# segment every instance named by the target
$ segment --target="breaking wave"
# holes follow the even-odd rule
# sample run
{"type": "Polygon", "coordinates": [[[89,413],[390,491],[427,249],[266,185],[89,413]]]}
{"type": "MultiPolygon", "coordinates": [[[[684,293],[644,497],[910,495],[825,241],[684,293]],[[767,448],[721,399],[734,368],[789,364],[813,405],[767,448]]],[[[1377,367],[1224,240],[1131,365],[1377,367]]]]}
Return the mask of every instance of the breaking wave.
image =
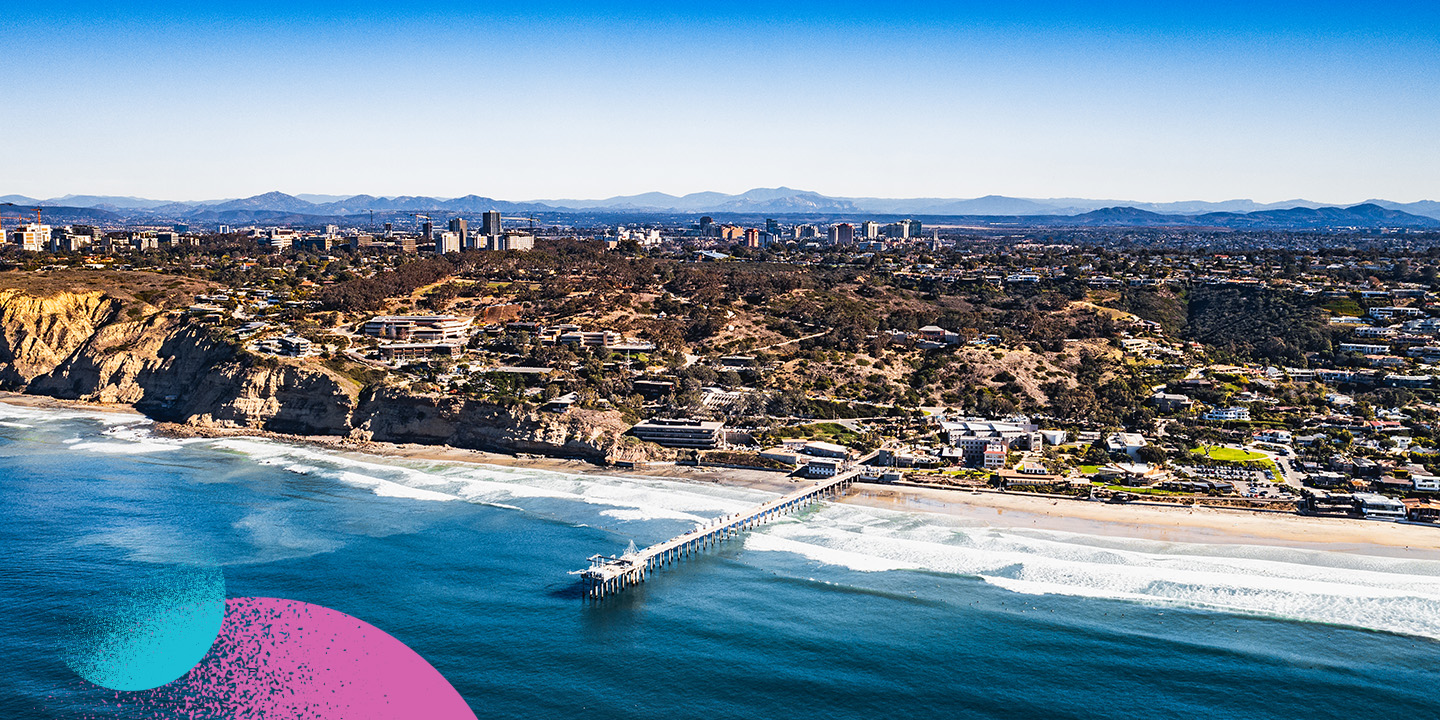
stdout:
{"type": "MultiPolygon", "coordinates": [[[[976,579],[1014,593],[1087,597],[1340,625],[1440,639],[1440,562],[1308,549],[1230,544],[1186,543],[1105,537],[1030,528],[979,527],[948,516],[826,503],[798,518],[785,518],[748,533],[742,543],[749,562],[770,566],[767,554],[778,553],[847,571],[863,573],[865,578],[829,578],[840,583],[883,583],[883,573],[916,571],[976,579]]],[[[639,536],[669,535],[677,523],[688,525],[740,510],[774,496],[757,490],[645,477],[597,476],[494,466],[374,457],[251,438],[176,440],[151,437],[146,422],[123,416],[0,405],[0,421],[40,425],[54,419],[107,419],[105,432],[82,434],[69,448],[100,453],[159,453],[194,445],[242,454],[252,461],[294,474],[367,490],[378,496],[418,502],[472,503],[560,518],[573,524],[617,528],[635,525],[639,536]]],[[[265,544],[325,551],[329,540],[313,539],[296,524],[269,526],[276,519],[262,513],[241,522],[265,544]]]]}
{"type": "Polygon", "coordinates": [[[1440,562],[1277,547],[1164,542],[1097,537],[1071,533],[958,525],[947,518],[843,505],[828,506],[803,521],[771,524],[746,539],[746,550],[791,552],[823,564],[870,572],[881,570],[917,570],[975,578],[1017,593],[1093,597],[1357,627],[1440,639],[1440,562]]]}

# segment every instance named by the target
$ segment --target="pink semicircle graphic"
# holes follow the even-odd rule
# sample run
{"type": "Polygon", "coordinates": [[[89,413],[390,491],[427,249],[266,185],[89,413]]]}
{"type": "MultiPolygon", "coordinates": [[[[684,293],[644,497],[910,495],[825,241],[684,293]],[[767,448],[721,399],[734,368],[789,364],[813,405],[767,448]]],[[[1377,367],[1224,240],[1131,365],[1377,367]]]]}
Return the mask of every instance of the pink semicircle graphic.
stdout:
{"type": "Polygon", "coordinates": [[[283,599],[249,597],[228,599],[219,636],[204,660],[182,679],[156,691],[140,703],[155,706],[179,704],[200,715],[228,717],[238,720],[282,718],[369,720],[424,718],[431,720],[473,720],[476,716],[456,690],[423,658],[392,636],[356,618],[318,605],[283,599]]]}

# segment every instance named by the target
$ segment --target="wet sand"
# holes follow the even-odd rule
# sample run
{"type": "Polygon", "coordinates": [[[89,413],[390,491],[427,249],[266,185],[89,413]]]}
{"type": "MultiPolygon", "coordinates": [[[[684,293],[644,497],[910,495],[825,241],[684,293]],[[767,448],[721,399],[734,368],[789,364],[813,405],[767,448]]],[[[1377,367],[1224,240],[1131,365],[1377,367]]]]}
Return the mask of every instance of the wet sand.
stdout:
{"type": "Polygon", "coordinates": [[[1440,527],[1355,519],[1307,517],[1290,513],[1154,504],[1115,504],[987,491],[979,492],[918,487],[899,487],[861,484],[852,489],[845,501],[866,506],[902,511],[942,513],[980,526],[1036,529],[1173,542],[1265,545],[1440,560],[1440,527]]]}
{"type": "MultiPolygon", "coordinates": [[[[847,492],[844,502],[884,509],[942,514],[976,526],[1036,529],[1173,542],[1266,545],[1393,556],[1440,559],[1440,527],[1342,518],[1313,518],[1288,513],[1158,504],[1117,504],[998,492],[860,483],[847,492]]],[[[670,465],[629,468],[602,467],[583,460],[542,457],[524,457],[444,446],[358,441],[341,437],[292,436],[253,430],[198,428],[160,423],[156,430],[165,435],[195,437],[245,436],[314,445],[335,451],[374,457],[454,463],[473,463],[595,476],[647,477],[745,487],[776,493],[788,493],[808,481],[769,471],[670,465]]],[[[140,415],[127,405],[104,405],[13,393],[0,393],[0,402],[27,407],[100,411],[140,415]]]]}

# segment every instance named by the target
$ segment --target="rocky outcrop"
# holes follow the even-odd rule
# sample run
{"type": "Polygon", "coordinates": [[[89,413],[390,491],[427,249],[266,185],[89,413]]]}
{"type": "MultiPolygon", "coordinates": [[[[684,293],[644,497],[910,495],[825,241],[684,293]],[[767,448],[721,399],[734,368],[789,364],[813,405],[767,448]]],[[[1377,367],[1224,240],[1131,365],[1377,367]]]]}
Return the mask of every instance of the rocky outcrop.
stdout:
{"type": "Polygon", "coordinates": [[[544,413],[523,405],[509,406],[449,396],[415,394],[394,387],[363,389],[352,379],[318,362],[255,357],[242,351],[176,312],[164,311],[133,300],[127,303],[96,293],[61,293],[41,298],[12,290],[0,292],[0,388],[86,401],[129,404],[156,419],[198,427],[262,430],[286,434],[345,436],[360,440],[436,444],[500,452],[521,452],[584,458],[599,462],[669,459],[673,453],[623,435],[628,426],[618,413],[576,409],[561,413],[544,413]]]}
{"type": "Polygon", "coordinates": [[[0,387],[23,387],[33,379],[51,371],[96,334],[98,329],[112,320],[118,311],[119,303],[106,297],[100,292],[78,293],[62,293],[47,297],[36,297],[18,290],[0,290],[0,359],[5,360],[0,370],[0,387]]]}
{"type": "Polygon", "coordinates": [[[599,462],[636,461],[672,458],[672,453],[662,448],[642,443],[623,435],[628,426],[617,412],[574,409],[561,413],[542,412],[523,406],[508,406],[447,396],[411,394],[400,390],[381,388],[369,392],[361,399],[352,436],[357,439],[402,443],[440,444],[482,450],[504,452],[524,452],[583,458],[599,462]]]}

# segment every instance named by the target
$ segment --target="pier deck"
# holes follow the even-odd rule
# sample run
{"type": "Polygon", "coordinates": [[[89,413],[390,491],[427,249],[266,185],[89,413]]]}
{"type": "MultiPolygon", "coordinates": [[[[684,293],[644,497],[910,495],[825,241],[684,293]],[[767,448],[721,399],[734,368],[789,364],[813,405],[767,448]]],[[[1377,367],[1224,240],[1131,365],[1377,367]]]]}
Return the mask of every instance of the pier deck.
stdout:
{"type": "Polygon", "coordinates": [[[824,497],[837,495],[852,483],[863,469],[857,463],[840,473],[774,500],[768,501],[745,511],[714,520],[679,536],[621,556],[592,555],[590,567],[580,573],[585,589],[585,598],[599,600],[644,582],[654,572],[714,546],[727,539],[786,513],[794,512],[824,497]]]}

